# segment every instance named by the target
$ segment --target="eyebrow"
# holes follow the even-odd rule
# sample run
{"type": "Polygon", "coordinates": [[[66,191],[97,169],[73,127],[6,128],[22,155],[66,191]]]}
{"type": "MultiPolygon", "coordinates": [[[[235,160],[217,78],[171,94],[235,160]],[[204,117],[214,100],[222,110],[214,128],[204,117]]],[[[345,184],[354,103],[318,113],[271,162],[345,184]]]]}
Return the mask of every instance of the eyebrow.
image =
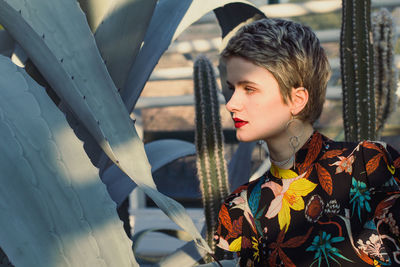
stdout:
{"type": "MultiPolygon", "coordinates": [[[[239,85],[248,85],[246,84],[254,85],[258,85],[258,84],[247,80],[243,80],[236,83],[239,85]]],[[[226,83],[230,86],[232,86],[232,82],[231,84],[227,79],[226,83]]]]}

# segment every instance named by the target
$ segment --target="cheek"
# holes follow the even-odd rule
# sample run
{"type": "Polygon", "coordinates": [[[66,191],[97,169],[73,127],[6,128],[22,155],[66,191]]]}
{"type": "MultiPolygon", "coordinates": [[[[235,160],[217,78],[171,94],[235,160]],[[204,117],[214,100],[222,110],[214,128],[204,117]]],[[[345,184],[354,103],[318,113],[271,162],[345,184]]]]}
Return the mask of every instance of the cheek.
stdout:
{"type": "Polygon", "coordinates": [[[287,109],[287,105],[284,104],[280,98],[275,98],[277,99],[270,99],[258,102],[253,105],[257,110],[261,110],[270,112],[275,113],[279,111],[287,109]]]}

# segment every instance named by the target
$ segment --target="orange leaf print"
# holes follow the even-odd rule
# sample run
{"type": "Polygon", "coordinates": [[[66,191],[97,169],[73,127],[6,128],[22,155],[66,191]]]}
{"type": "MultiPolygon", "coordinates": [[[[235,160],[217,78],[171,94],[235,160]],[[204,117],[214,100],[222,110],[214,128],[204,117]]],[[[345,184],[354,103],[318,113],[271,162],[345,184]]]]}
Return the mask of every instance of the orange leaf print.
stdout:
{"type": "Polygon", "coordinates": [[[308,166],[315,160],[319,153],[322,147],[322,138],[320,134],[315,134],[317,135],[314,135],[309,144],[309,148],[307,153],[306,158],[303,164],[303,167],[307,167],[308,166]]]}
{"type": "Polygon", "coordinates": [[[273,250],[268,260],[270,266],[276,266],[276,261],[278,254],[285,266],[295,267],[296,266],[291,260],[284,252],[282,248],[293,248],[301,246],[309,237],[312,231],[313,227],[311,227],[308,231],[306,235],[292,238],[287,241],[283,243],[283,241],[285,237],[285,230],[283,230],[279,233],[277,238],[275,242],[269,244],[269,248],[273,249],[273,250]]]}
{"type": "Polygon", "coordinates": [[[384,154],[380,153],[376,155],[371,159],[370,159],[366,165],[367,176],[368,175],[369,175],[376,170],[379,165],[380,159],[383,155],[384,154]]]}
{"type": "Polygon", "coordinates": [[[382,200],[377,206],[375,210],[374,216],[377,217],[382,216],[385,210],[393,206],[393,205],[395,201],[391,200],[393,201],[382,200]]]}
{"type": "Polygon", "coordinates": [[[290,239],[282,244],[281,247],[293,248],[301,246],[309,237],[312,231],[313,227],[311,227],[308,231],[306,235],[302,236],[295,237],[290,239]]]}
{"type": "Polygon", "coordinates": [[[361,250],[358,250],[359,257],[365,262],[370,265],[374,265],[374,261],[365,253],[361,250]]]}
{"type": "Polygon", "coordinates": [[[307,170],[305,176],[302,178],[308,179],[308,178],[311,174],[314,167],[314,165],[311,165],[307,170]]]}
{"type": "Polygon", "coordinates": [[[240,216],[239,219],[233,221],[232,230],[228,235],[226,238],[226,239],[233,238],[237,238],[242,231],[243,217],[244,216],[240,216]]]}
{"type": "Polygon", "coordinates": [[[382,154],[383,158],[387,165],[389,165],[388,160],[387,162],[387,157],[385,153],[382,153],[382,149],[377,145],[375,143],[369,142],[363,142],[363,147],[376,150],[380,152],[382,154]]]}
{"type": "Polygon", "coordinates": [[[345,147],[344,149],[332,150],[327,152],[320,158],[321,160],[326,159],[333,158],[340,155],[346,150],[347,150],[345,147]]]}
{"type": "Polygon", "coordinates": [[[280,249],[278,250],[279,256],[283,262],[285,267],[296,267],[296,266],[291,260],[283,251],[284,250],[280,249]]]}
{"type": "Polygon", "coordinates": [[[332,195],[332,180],[331,176],[327,170],[318,163],[316,165],[318,176],[319,181],[323,189],[330,195],[332,195]]]}
{"type": "Polygon", "coordinates": [[[366,142],[368,141],[364,142],[363,141],[362,146],[365,148],[372,149],[380,151],[382,150],[375,144],[371,142],[366,142]]]}
{"type": "Polygon", "coordinates": [[[232,222],[231,224],[231,219],[229,215],[229,213],[225,205],[222,205],[219,215],[219,218],[224,227],[228,230],[229,233],[231,233],[233,229],[232,222]]]}
{"type": "Polygon", "coordinates": [[[400,157],[398,157],[393,163],[395,168],[399,168],[400,166],[400,157]]]}

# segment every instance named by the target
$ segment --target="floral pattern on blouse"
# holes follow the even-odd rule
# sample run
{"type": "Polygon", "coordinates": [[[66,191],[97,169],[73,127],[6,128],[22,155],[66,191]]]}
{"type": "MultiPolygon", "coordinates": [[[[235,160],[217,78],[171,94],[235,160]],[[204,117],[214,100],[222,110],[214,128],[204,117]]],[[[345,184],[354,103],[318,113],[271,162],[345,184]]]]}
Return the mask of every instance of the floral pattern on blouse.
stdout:
{"type": "Polygon", "coordinates": [[[237,253],[240,258],[240,266],[396,266],[400,266],[400,233],[399,229],[400,215],[400,155],[390,146],[380,142],[363,141],[359,143],[335,142],[315,131],[308,141],[296,154],[296,166],[289,170],[283,170],[273,165],[270,170],[258,179],[241,186],[230,195],[221,207],[215,240],[220,248],[237,253]]]}

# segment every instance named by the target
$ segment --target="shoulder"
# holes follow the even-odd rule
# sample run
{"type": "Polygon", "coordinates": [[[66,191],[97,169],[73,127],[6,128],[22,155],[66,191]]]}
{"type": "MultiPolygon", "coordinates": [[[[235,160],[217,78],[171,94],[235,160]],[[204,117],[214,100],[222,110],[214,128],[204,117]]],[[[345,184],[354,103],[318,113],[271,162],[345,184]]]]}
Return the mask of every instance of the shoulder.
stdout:
{"type": "Polygon", "coordinates": [[[339,141],[327,140],[325,144],[324,154],[331,154],[334,155],[341,154],[344,156],[349,156],[353,155],[358,156],[359,159],[364,158],[364,160],[378,155],[386,160],[387,159],[393,161],[393,158],[398,159],[400,156],[398,152],[392,147],[385,142],[377,141],[371,141],[351,142],[343,142],[339,141]]]}

